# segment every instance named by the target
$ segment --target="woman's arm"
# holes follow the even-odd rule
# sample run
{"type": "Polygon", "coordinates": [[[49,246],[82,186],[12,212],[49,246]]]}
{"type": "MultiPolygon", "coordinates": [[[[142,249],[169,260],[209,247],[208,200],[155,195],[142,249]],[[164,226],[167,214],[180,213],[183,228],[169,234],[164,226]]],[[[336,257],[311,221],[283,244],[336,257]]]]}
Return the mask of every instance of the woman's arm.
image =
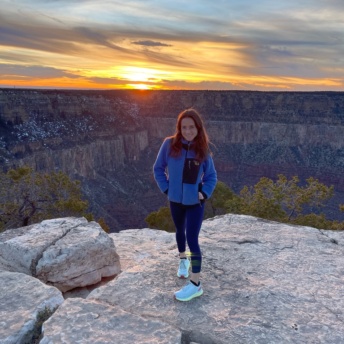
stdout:
{"type": "Polygon", "coordinates": [[[169,185],[168,181],[168,177],[166,169],[167,167],[167,162],[170,146],[170,141],[169,139],[165,139],[165,140],[161,146],[159,151],[155,162],[153,166],[153,171],[155,180],[159,188],[163,193],[167,193],[169,185]]]}
{"type": "Polygon", "coordinates": [[[205,199],[210,198],[216,186],[217,182],[217,174],[212,157],[208,156],[204,163],[204,172],[201,190],[200,191],[204,197],[205,199]]]}

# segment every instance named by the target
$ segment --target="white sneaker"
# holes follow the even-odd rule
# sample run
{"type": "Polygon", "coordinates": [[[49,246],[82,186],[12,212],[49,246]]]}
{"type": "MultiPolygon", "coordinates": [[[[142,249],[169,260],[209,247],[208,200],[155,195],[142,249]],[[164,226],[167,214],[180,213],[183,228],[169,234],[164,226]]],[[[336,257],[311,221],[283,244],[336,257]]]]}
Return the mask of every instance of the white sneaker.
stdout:
{"type": "Polygon", "coordinates": [[[203,290],[201,286],[201,283],[199,286],[195,286],[192,282],[190,282],[180,290],[176,292],[175,293],[175,298],[180,301],[188,301],[196,297],[198,297],[202,295],[203,294],[203,290]]]}
{"type": "Polygon", "coordinates": [[[178,269],[177,276],[180,278],[188,278],[189,274],[188,270],[189,270],[190,265],[190,261],[186,258],[187,259],[180,259],[179,267],[178,269]]]}

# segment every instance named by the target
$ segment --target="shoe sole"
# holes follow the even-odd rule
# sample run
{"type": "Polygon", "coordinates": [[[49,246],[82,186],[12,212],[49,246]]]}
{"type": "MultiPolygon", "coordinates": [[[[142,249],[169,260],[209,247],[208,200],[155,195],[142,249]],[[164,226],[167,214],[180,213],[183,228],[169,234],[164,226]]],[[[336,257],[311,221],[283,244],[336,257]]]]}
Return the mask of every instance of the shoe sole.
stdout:
{"type": "Polygon", "coordinates": [[[203,289],[200,290],[200,291],[194,294],[189,297],[184,299],[178,298],[177,299],[176,294],[174,297],[176,300],[181,301],[189,301],[194,298],[201,296],[203,293],[203,289]]]}

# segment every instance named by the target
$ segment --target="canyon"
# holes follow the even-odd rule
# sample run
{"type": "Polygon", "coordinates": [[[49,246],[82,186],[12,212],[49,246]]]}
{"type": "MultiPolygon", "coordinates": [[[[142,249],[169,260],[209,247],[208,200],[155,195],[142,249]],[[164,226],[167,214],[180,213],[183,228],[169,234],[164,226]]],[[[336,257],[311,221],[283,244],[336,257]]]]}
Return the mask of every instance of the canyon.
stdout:
{"type": "Polygon", "coordinates": [[[4,170],[26,164],[38,171],[63,171],[73,178],[81,181],[83,193],[90,203],[90,211],[98,218],[103,217],[113,233],[125,229],[147,227],[144,219],[151,212],[166,204],[166,198],[157,188],[152,173],[152,166],[164,137],[174,134],[177,114],[186,108],[193,107],[201,113],[212,142],[213,155],[219,179],[229,185],[237,193],[245,185],[253,185],[263,176],[275,179],[279,173],[290,177],[297,175],[303,181],[311,175],[327,185],[335,185],[335,195],[324,211],[329,218],[343,220],[337,208],[344,198],[344,181],[342,177],[344,170],[344,92],[278,92],[232,91],[127,91],[8,89],[0,89],[0,167],[4,170]]]}

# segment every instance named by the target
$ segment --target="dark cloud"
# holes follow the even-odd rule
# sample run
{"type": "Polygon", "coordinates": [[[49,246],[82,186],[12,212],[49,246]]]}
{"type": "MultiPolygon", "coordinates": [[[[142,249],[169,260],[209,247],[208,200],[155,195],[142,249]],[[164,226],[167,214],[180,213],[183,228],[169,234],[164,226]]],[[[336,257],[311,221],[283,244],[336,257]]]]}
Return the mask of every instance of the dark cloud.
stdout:
{"type": "Polygon", "coordinates": [[[171,45],[163,43],[150,40],[145,40],[143,41],[138,41],[132,42],[132,44],[145,46],[154,47],[167,47],[171,46],[171,45]]]}
{"type": "Polygon", "coordinates": [[[57,78],[65,77],[70,78],[78,78],[79,76],[64,71],[60,69],[48,67],[36,66],[10,65],[12,64],[0,64],[0,76],[3,78],[11,76],[11,78],[17,77],[17,79],[26,78],[57,78]]]}
{"type": "MultiPolygon", "coordinates": [[[[149,61],[161,64],[168,64],[172,66],[187,66],[191,63],[182,57],[147,50],[139,51],[123,48],[117,44],[111,43],[117,39],[117,35],[113,30],[97,29],[90,27],[78,27],[70,28],[63,26],[55,26],[54,23],[42,30],[40,23],[33,23],[29,20],[23,23],[15,23],[9,22],[0,17],[0,42],[4,45],[21,48],[59,54],[75,56],[90,56],[87,50],[89,45],[97,45],[109,48],[133,59],[145,61],[149,61]]],[[[161,43],[151,40],[149,41],[134,41],[143,43],[154,42],[156,46],[168,46],[168,44],[161,43]]],[[[101,53],[97,50],[97,55],[92,58],[102,58],[101,53]]],[[[12,59],[20,60],[20,56],[15,56],[12,52],[12,59]]],[[[33,56],[27,55],[28,62],[32,62],[33,56]]],[[[131,32],[131,36],[137,36],[135,32],[131,32]]],[[[121,32],[120,36],[124,36],[121,32]]],[[[111,54],[107,58],[111,58],[111,54]]]]}
{"type": "Polygon", "coordinates": [[[104,46],[109,48],[126,52],[128,50],[123,48],[110,42],[110,37],[109,37],[103,33],[98,30],[92,28],[84,27],[75,27],[73,31],[78,34],[80,34],[78,36],[83,39],[81,40],[87,40],[95,44],[104,46]]]}
{"type": "Polygon", "coordinates": [[[15,23],[8,21],[0,15],[0,43],[5,46],[14,47],[58,53],[75,53],[82,49],[75,44],[77,41],[75,35],[67,29],[63,28],[57,28],[53,26],[45,26],[43,30],[40,24],[33,24],[29,22],[15,23]]]}
{"type": "Polygon", "coordinates": [[[183,80],[164,80],[163,84],[164,84],[165,87],[177,89],[185,89],[208,90],[235,90],[244,89],[244,88],[238,85],[228,82],[212,81],[190,82],[183,80]]]}

